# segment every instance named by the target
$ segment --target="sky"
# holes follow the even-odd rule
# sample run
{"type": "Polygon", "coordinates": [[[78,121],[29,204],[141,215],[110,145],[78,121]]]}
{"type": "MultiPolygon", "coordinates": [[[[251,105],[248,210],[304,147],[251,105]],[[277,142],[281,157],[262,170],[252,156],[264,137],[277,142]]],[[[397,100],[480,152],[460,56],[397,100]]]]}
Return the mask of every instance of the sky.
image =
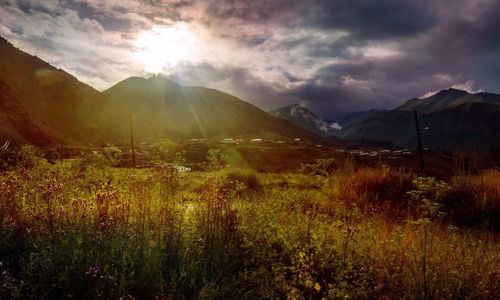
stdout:
{"type": "Polygon", "coordinates": [[[350,112],[394,108],[410,98],[421,97],[451,87],[472,91],[500,92],[500,0],[275,0],[271,1],[203,0],[0,0],[0,34],[19,48],[73,74],[80,80],[102,91],[130,76],[148,77],[157,73],[185,85],[197,85],[224,90],[266,110],[295,103],[301,104],[327,120],[334,120],[350,112]]]}

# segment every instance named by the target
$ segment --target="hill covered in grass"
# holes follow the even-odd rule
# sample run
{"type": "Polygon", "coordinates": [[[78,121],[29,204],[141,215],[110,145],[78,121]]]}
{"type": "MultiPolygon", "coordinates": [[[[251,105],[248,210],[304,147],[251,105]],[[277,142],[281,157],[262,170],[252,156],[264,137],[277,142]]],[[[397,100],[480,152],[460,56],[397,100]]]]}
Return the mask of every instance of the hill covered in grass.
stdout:
{"type": "Polygon", "coordinates": [[[0,95],[1,99],[0,122],[0,138],[7,139],[20,143],[29,143],[37,145],[44,145],[62,142],[69,144],[89,142],[96,140],[96,132],[98,127],[89,110],[97,100],[99,92],[91,87],[79,81],[74,77],[62,70],[57,69],[40,59],[23,52],[13,46],[4,39],[0,39],[0,95]]]}
{"type": "Polygon", "coordinates": [[[153,141],[162,138],[201,138],[224,137],[261,138],[269,139],[278,138],[301,138],[314,139],[315,135],[304,130],[284,120],[273,117],[256,107],[236,97],[217,90],[200,87],[186,87],[160,77],[145,78],[131,77],[122,81],[105,91],[100,92],[78,80],[70,74],[16,48],[4,39],[0,39],[0,135],[0,139],[8,139],[15,143],[27,143],[43,146],[59,144],[82,145],[113,143],[128,143],[130,137],[129,116],[131,117],[137,142],[153,141]]]}
{"type": "Polygon", "coordinates": [[[258,108],[229,94],[213,89],[201,87],[191,87],[183,86],[162,77],[152,77],[148,79],[137,77],[130,77],[120,82],[102,93],[101,101],[95,113],[99,120],[102,120],[107,132],[114,132],[114,137],[118,142],[129,137],[129,130],[127,125],[129,113],[132,116],[135,134],[139,140],[145,141],[152,140],[167,136],[177,138],[243,137],[248,139],[257,138],[270,139],[284,137],[314,138],[314,134],[308,132],[288,122],[270,115],[258,108]]]}

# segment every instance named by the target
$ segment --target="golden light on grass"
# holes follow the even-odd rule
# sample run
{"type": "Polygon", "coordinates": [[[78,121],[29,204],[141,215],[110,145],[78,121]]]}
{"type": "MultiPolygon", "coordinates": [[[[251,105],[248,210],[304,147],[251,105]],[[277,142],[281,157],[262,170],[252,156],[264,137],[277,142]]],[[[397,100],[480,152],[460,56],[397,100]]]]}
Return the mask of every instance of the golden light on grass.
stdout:
{"type": "Polygon", "coordinates": [[[183,61],[189,60],[195,55],[196,38],[194,33],[184,24],[179,23],[171,26],[156,26],[148,30],[139,33],[136,39],[134,46],[136,47],[135,58],[142,64],[145,71],[153,73],[159,73],[174,67],[183,61]]]}

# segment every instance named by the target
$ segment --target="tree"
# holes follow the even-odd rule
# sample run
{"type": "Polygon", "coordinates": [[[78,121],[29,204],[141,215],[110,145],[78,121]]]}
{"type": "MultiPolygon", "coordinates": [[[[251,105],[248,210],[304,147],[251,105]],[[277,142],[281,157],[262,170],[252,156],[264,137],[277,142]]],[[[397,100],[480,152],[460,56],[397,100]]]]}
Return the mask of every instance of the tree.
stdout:
{"type": "Polygon", "coordinates": [[[182,159],[182,153],[178,153],[176,143],[166,138],[164,138],[155,143],[151,145],[150,150],[151,155],[153,159],[158,162],[180,162],[182,159]]]}
{"type": "Polygon", "coordinates": [[[226,165],[225,155],[222,153],[221,149],[210,149],[208,152],[207,158],[208,162],[208,166],[210,170],[219,170],[225,167],[226,165]]]}

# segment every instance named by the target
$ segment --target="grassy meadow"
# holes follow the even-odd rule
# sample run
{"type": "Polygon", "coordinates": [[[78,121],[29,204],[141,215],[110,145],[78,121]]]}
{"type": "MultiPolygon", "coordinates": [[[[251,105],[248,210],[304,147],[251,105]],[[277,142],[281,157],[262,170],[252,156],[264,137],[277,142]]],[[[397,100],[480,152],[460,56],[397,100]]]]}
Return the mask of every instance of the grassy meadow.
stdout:
{"type": "Polygon", "coordinates": [[[227,167],[219,152],[211,152],[203,169],[181,173],[171,164],[159,163],[147,168],[115,167],[120,164],[112,151],[102,151],[62,160],[47,158],[32,148],[24,148],[18,154],[4,159],[0,178],[0,299],[295,299],[496,299],[500,294],[500,244],[498,239],[500,226],[500,170],[487,170],[471,173],[458,173],[445,181],[432,177],[423,177],[411,171],[388,166],[365,166],[348,159],[331,167],[331,161],[322,160],[294,172],[260,173],[246,167],[227,167]]]}

